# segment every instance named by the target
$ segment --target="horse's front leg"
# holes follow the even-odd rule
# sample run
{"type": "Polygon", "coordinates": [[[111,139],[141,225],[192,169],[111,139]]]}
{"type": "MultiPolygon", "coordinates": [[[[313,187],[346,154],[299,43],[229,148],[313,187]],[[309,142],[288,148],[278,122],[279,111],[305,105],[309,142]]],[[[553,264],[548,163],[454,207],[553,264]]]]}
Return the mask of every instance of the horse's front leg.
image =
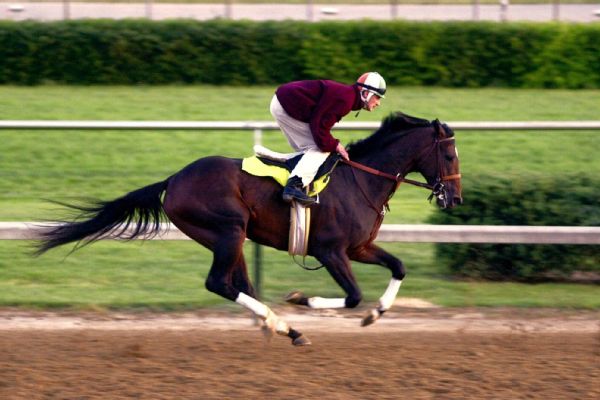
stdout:
{"type": "Polygon", "coordinates": [[[302,292],[294,291],[287,295],[286,300],[292,304],[303,305],[315,309],[346,308],[354,308],[361,302],[362,296],[351,269],[350,260],[342,249],[327,251],[323,254],[314,255],[327,269],[330,274],[339,286],[346,292],[346,298],[325,298],[316,296],[312,297],[305,296],[302,292]]]}
{"type": "Polygon", "coordinates": [[[382,316],[384,312],[390,309],[394,302],[406,273],[405,269],[401,261],[376,245],[371,244],[350,255],[352,260],[364,263],[381,265],[387,267],[392,273],[392,277],[384,294],[380,297],[378,306],[369,312],[362,321],[361,326],[367,326],[372,324],[382,316]]]}

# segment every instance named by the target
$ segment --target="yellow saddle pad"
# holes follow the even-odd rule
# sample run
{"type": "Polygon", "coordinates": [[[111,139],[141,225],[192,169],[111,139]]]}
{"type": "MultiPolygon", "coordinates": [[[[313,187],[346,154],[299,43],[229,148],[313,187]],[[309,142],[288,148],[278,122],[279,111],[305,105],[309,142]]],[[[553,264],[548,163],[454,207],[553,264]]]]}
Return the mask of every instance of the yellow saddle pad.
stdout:
{"type": "MultiPolygon", "coordinates": [[[[285,186],[289,177],[290,173],[286,168],[279,166],[267,164],[263,163],[256,155],[243,159],[242,166],[242,170],[252,175],[263,177],[270,177],[277,181],[281,186],[285,186]]],[[[324,190],[330,180],[330,175],[327,174],[313,181],[309,188],[309,196],[314,196],[324,190]]]]}

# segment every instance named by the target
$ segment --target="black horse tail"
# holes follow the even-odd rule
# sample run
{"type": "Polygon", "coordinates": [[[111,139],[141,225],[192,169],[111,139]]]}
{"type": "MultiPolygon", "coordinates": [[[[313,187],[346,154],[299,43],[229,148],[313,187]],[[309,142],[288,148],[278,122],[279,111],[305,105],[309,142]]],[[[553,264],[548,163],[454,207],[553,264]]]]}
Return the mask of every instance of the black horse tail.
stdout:
{"type": "Polygon", "coordinates": [[[54,202],[80,212],[70,221],[58,221],[62,224],[43,227],[39,235],[34,254],[38,256],[53,248],[72,242],[78,242],[72,251],[92,243],[104,237],[131,240],[142,235],[146,238],[150,238],[156,235],[160,228],[160,222],[166,219],[162,203],[162,195],[168,186],[169,178],[167,180],[149,185],[131,192],[121,197],[111,201],[95,201],[85,206],[54,202]]]}

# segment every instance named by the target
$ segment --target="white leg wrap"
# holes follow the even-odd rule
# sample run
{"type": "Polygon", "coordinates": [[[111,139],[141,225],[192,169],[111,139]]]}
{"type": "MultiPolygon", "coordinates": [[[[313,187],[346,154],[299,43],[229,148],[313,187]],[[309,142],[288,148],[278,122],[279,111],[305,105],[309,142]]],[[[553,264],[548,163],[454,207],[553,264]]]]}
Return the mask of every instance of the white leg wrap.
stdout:
{"type": "Polygon", "coordinates": [[[263,320],[268,328],[282,335],[286,335],[289,331],[289,327],[286,322],[282,320],[267,306],[255,299],[241,292],[240,292],[235,302],[254,312],[259,317],[263,320]]]}
{"type": "Polygon", "coordinates": [[[277,333],[281,335],[287,335],[290,329],[287,323],[279,318],[275,313],[269,310],[269,314],[265,320],[265,324],[271,329],[277,333]]]}
{"type": "Polygon", "coordinates": [[[345,308],[345,298],[328,298],[316,297],[312,297],[308,299],[308,303],[309,307],[317,309],[334,308],[345,308]]]}
{"type": "Polygon", "coordinates": [[[393,305],[402,282],[403,281],[392,278],[386,290],[382,296],[379,301],[379,308],[378,306],[379,311],[385,311],[389,309],[393,305]]]}
{"type": "Polygon", "coordinates": [[[255,299],[241,292],[240,292],[235,302],[252,311],[258,316],[264,319],[266,319],[270,311],[270,310],[267,306],[255,299]]]}

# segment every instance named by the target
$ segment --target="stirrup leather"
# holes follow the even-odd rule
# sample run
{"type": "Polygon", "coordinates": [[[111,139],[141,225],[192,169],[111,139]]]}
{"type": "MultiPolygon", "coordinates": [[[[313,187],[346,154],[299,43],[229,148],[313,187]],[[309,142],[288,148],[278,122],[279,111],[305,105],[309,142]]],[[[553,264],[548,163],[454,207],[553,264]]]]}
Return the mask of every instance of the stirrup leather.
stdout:
{"type": "Polygon", "coordinates": [[[307,255],[308,247],[308,242],[310,227],[311,211],[309,207],[306,207],[294,201],[290,208],[290,223],[289,240],[288,253],[293,256],[298,255],[305,257],[307,255]]]}

